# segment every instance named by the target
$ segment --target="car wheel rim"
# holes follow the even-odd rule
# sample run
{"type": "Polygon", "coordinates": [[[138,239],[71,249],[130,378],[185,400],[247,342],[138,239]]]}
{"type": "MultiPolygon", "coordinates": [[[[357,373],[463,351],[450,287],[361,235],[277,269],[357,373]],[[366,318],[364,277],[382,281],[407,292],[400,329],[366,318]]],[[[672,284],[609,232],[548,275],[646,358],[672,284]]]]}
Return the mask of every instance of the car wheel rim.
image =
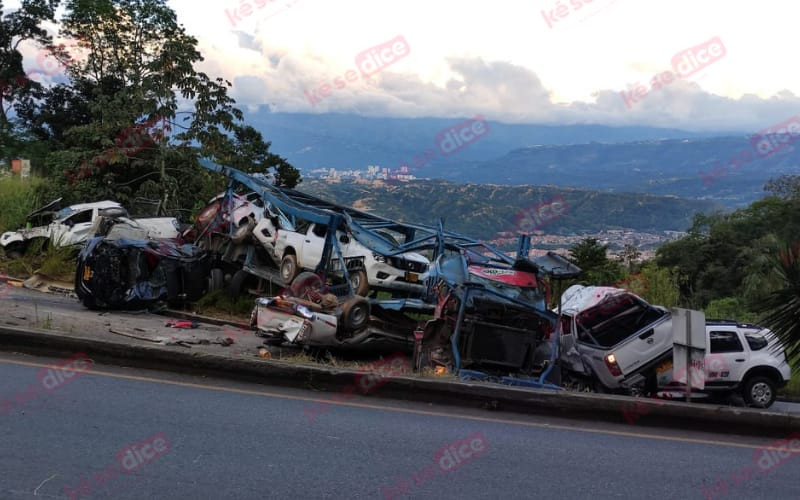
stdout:
{"type": "Polygon", "coordinates": [[[758,404],[763,405],[767,404],[771,400],[772,394],[771,389],[768,384],[762,382],[754,385],[751,390],[751,394],[753,401],[758,404]]]}
{"type": "Polygon", "coordinates": [[[359,325],[364,321],[365,317],[365,310],[362,308],[357,308],[353,313],[352,320],[353,318],[353,323],[359,325]]]}

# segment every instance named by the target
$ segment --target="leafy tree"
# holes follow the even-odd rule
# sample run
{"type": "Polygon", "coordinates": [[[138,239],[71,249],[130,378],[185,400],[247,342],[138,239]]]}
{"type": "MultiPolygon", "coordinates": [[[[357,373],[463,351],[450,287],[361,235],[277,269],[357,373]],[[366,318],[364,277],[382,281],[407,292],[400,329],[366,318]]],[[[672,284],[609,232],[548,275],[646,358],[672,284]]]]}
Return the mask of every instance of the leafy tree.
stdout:
{"type": "Polygon", "coordinates": [[[125,204],[141,198],[156,200],[164,213],[184,212],[199,205],[216,183],[197,163],[198,157],[206,157],[253,172],[272,172],[277,182],[291,186],[299,182],[299,173],[283,158],[268,151],[270,146],[257,131],[242,123],[243,115],[229,95],[230,82],[195,71],[194,65],[203,59],[197,48],[197,40],[188,34],[164,0],[68,0],[60,36],[75,40],[83,55],[77,57],[60,47],[51,47],[55,56],[65,62],[68,83],[45,89],[40,97],[19,107],[30,134],[53,145],[56,151],[48,156],[46,163],[47,172],[68,196],[66,202],[111,197],[125,204]],[[194,106],[189,110],[180,110],[187,99],[194,106]]]}
{"type": "Polygon", "coordinates": [[[25,42],[32,42],[42,46],[49,46],[52,41],[51,36],[39,25],[44,20],[53,20],[59,2],[54,0],[22,0],[19,10],[6,10],[0,0],[0,159],[17,156],[38,157],[43,153],[41,145],[30,144],[32,139],[24,131],[20,129],[14,119],[18,107],[40,96],[42,89],[40,84],[30,79],[24,72],[22,55],[18,48],[25,42]]]}
{"type": "Polygon", "coordinates": [[[678,306],[680,297],[677,277],[669,269],[660,267],[654,261],[648,261],[642,268],[638,274],[643,285],[641,291],[633,290],[634,292],[639,294],[650,303],[669,308],[678,306]]]}
{"type": "Polygon", "coordinates": [[[596,238],[587,237],[572,246],[569,251],[570,256],[569,260],[582,269],[584,273],[582,282],[586,284],[599,285],[610,285],[618,281],[622,276],[622,271],[619,264],[609,259],[607,253],[608,247],[600,244],[596,238]]]}
{"type": "Polygon", "coordinates": [[[800,243],[795,243],[790,246],[786,246],[779,252],[775,265],[782,280],[782,287],[774,291],[760,304],[758,309],[763,315],[759,322],[773,331],[787,349],[787,354],[790,360],[797,360],[800,356],[800,243]]]}
{"type": "Polygon", "coordinates": [[[620,261],[623,265],[627,266],[628,272],[633,272],[635,265],[641,257],[641,253],[637,247],[629,243],[626,243],[623,248],[619,255],[620,261]]]}

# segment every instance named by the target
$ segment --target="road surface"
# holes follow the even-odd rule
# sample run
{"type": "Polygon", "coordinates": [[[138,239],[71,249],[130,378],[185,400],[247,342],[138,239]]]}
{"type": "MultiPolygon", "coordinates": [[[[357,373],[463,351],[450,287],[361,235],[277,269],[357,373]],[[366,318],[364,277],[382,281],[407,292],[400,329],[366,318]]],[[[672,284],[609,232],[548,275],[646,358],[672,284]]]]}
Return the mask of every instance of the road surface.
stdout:
{"type": "MultiPolygon", "coordinates": [[[[0,355],[0,428],[2,432],[0,498],[211,498],[394,498],[526,498],[800,498],[800,461],[795,454],[765,459],[763,448],[776,440],[649,428],[638,425],[602,424],[366,398],[338,398],[339,403],[320,404],[332,394],[93,364],[86,373],[46,368],[66,361],[4,353],[0,355]]],[[[68,367],[81,369],[80,359],[68,367]]]]}

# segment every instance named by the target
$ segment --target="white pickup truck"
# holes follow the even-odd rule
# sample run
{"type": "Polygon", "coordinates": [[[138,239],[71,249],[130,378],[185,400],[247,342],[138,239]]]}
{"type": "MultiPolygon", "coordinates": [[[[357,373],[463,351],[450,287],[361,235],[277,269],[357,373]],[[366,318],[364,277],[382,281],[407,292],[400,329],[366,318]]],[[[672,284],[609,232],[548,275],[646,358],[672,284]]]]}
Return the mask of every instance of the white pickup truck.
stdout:
{"type": "MultiPolygon", "coordinates": [[[[422,293],[428,276],[430,263],[428,259],[417,253],[411,252],[389,257],[374,253],[344,232],[337,231],[337,241],[346,262],[362,261],[364,266],[359,265],[350,272],[351,284],[358,295],[366,296],[370,289],[409,293],[422,293]]],[[[285,283],[289,283],[303,270],[314,270],[321,260],[328,229],[325,225],[301,222],[295,227],[286,227],[286,221],[268,215],[263,217],[253,231],[255,237],[279,265],[281,278],[285,283]]]]}

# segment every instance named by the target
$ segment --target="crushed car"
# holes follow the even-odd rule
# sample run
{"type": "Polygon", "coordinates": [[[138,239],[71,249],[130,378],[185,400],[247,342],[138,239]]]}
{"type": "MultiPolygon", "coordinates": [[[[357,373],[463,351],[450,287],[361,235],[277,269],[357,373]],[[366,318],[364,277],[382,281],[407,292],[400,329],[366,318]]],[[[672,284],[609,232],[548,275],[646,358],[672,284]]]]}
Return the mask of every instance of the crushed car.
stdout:
{"type": "Polygon", "coordinates": [[[251,327],[270,344],[288,343],[306,347],[351,349],[358,350],[364,349],[411,352],[414,340],[414,332],[420,325],[419,321],[399,312],[399,303],[402,302],[404,312],[415,311],[420,314],[429,314],[433,312],[433,306],[418,300],[372,300],[359,296],[339,297],[326,291],[321,279],[313,273],[304,272],[279,296],[258,298],[251,315],[251,327]]]}
{"type": "Polygon", "coordinates": [[[656,366],[672,355],[673,345],[672,321],[670,311],[662,307],[649,304],[642,298],[627,290],[611,287],[572,285],[561,295],[561,351],[562,371],[578,385],[584,384],[589,388],[602,392],[654,393],[656,389],[656,366]]]}
{"type": "Polygon", "coordinates": [[[127,210],[117,202],[107,200],[98,202],[72,205],[61,209],[62,197],[28,214],[26,228],[3,233],[0,237],[0,244],[6,255],[12,258],[20,258],[33,243],[43,244],[47,243],[62,247],[84,244],[91,237],[111,231],[116,224],[126,225],[137,231],[137,236],[149,238],[175,238],[179,236],[179,224],[175,218],[130,219],[127,210]]]}
{"type": "Polygon", "coordinates": [[[550,294],[540,268],[527,259],[520,259],[512,264],[497,261],[469,251],[462,251],[445,254],[436,260],[432,288],[436,307],[432,319],[426,323],[420,351],[416,362],[421,366],[433,368],[442,367],[448,371],[476,378],[497,375],[517,374],[528,377],[543,374],[553,360],[546,342],[555,331],[558,316],[545,308],[550,294]]]}
{"type": "Polygon", "coordinates": [[[210,279],[212,260],[208,253],[196,246],[169,241],[113,240],[100,237],[90,239],[79,254],[75,277],[75,292],[84,306],[91,309],[143,309],[160,302],[171,304],[196,301],[206,293],[211,286],[210,279]]]}

